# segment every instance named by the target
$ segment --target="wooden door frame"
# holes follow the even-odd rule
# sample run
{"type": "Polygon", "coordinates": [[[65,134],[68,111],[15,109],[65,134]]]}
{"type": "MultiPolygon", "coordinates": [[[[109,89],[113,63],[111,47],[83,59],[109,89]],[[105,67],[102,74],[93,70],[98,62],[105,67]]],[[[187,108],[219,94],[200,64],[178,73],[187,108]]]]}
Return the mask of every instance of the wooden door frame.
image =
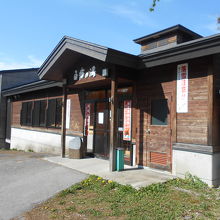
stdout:
{"type": "MultiPolygon", "coordinates": [[[[94,101],[94,113],[95,117],[94,122],[94,129],[93,146],[93,152],[95,155],[95,151],[96,145],[95,147],[96,133],[97,117],[97,103],[102,103],[106,104],[106,109],[104,111],[108,110],[107,111],[105,115],[104,113],[104,125],[106,120],[107,123],[110,123],[109,120],[110,115],[109,114],[110,110],[108,106],[109,104],[108,100],[106,99],[102,99],[104,100],[98,100],[94,101]]],[[[106,138],[106,142],[104,147],[107,147],[108,149],[109,141],[109,137],[108,132],[110,135],[110,130],[106,129],[106,134],[107,132],[106,138]]],[[[104,159],[108,159],[110,157],[105,157],[104,155],[104,159]]],[[[108,124],[107,124],[104,126],[108,127],[108,124]]],[[[110,127],[110,124],[109,125],[110,127]]],[[[104,152],[105,154],[105,151],[104,152]]]]}
{"type": "MultiPolygon", "coordinates": [[[[157,94],[158,93],[153,93],[149,95],[147,95],[147,102],[151,101],[153,99],[150,97],[161,97],[162,99],[163,95],[165,97],[170,96],[170,106],[168,105],[170,107],[169,111],[170,111],[169,115],[170,114],[169,118],[170,120],[170,148],[169,146],[170,154],[167,156],[170,157],[170,167],[168,171],[172,172],[172,156],[173,158],[172,151],[172,147],[174,140],[176,143],[176,102],[175,89],[174,91],[170,91],[166,92],[161,95],[157,94]]],[[[150,108],[150,112],[147,113],[147,125],[149,123],[148,120],[151,119],[151,110],[150,108]]],[[[146,154],[147,160],[146,159],[147,166],[151,165],[149,164],[148,155],[148,149],[146,149],[147,156],[146,154]]],[[[147,134],[145,139],[146,143],[148,143],[147,140],[147,134]]],[[[149,103],[146,104],[149,105],[149,103]]]]}

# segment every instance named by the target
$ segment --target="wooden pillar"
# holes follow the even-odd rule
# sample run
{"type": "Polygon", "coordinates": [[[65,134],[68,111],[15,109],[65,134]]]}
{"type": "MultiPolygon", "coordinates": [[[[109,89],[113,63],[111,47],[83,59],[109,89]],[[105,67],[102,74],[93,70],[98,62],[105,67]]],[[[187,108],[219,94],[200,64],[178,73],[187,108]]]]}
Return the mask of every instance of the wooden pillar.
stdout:
{"type": "Polygon", "coordinates": [[[63,87],[63,91],[62,106],[62,120],[61,135],[61,146],[62,154],[62,158],[65,158],[66,136],[66,109],[67,97],[67,93],[66,84],[64,84],[63,87]]]}
{"type": "Polygon", "coordinates": [[[110,131],[110,156],[109,160],[110,164],[110,171],[115,171],[116,169],[116,152],[115,152],[117,140],[117,109],[118,105],[117,98],[117,88],[118,86],[115,68],[114,66],[112,73],[111,82],[111,112],[110,131]]]}

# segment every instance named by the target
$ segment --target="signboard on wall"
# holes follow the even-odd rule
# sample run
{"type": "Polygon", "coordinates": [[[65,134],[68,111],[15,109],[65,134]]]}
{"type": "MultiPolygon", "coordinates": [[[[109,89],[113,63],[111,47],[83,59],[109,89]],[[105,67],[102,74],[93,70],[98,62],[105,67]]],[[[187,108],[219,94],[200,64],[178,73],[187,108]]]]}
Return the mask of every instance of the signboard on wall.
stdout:
{"type": "Polygon", "coordinates": [[[70,127],[70,116],[71,104],[71,100],[69,99],[67,99],[66,112],[66,129],[69,129],[70,127]]]}
{"type": "Polygon", "coordinates": [[[125,100],[124,103],[124,123],[123,136],[123,140],[128,141],[132,140],[131,139],[131,104],[132,104],[131,100],[125,100]]]}
{"type": "Polygon", "coordinates": [[[98,115],[98,124],[104,124],[104,112],[99,112],[98,115]]]}
{"type": "Polygon", "coordinates": [[[188,65],[187,63],[185,64],[181,64],[177,66],[177,113],[187,113],[188,111],[188,65]]]}
{"type": "Polygon", "coordinates": [[[85,128],[84,132],[85,136],[87,136],[89,132],[90,120],[90,114],[91,108],[91,104],[87,103],[85,105],[85,124],[84,128],[85,128]]]}

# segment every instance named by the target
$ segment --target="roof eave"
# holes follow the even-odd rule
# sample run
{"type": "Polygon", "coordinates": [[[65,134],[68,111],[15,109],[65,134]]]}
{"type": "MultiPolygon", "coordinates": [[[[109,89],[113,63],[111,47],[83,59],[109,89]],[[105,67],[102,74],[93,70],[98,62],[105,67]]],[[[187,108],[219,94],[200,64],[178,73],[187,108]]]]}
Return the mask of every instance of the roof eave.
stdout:
{"type": "Polygon", "coordinates": [[[28,92],[32,92],[35,91],[49,88],[54,87],[61,87],[62,85],[62,83],[61,82],[57,82],[51,81],[41,80],[36,82],[27,84],[13,88],[4,90],[2,91],[2,95],[5,97],[16,95],[23,94],[28,92]]]}
{"type": "Polygon", "coordinates": [[[138,68],[149,67],[153,67],[166,64],[192,59],[201,57],[215,54],[220,53],[220,35],[218,35],[207,39],[203,38],[197,42],[192,41],[191,43],[187,43],[182,45],[158,52],[152,54],[148,54],[140,55],[139,56],[142,60],[143,64],[145,64],[138,68]]]}

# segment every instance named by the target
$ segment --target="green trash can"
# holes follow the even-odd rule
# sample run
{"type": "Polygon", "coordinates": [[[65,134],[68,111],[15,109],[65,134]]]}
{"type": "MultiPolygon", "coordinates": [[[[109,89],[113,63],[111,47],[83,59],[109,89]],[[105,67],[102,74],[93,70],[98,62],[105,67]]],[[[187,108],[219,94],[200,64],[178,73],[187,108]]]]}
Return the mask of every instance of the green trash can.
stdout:
{"type": "Polygon", "coordinates": [[[116,171],[120,171],[124,170],[124,149],[122,148],[117,148],[116,151],[116,171]]]}

